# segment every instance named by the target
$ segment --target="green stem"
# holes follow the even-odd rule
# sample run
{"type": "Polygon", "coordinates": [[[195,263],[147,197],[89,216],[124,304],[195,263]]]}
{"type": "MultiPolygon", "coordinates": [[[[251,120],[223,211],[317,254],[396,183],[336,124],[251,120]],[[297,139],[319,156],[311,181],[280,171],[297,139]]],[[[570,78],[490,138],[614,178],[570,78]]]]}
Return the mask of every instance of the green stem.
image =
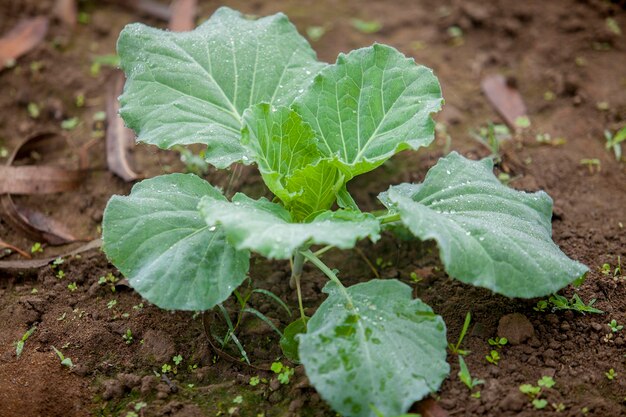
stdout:
{"type": "Polygon", "coordinates": [[[297,293],[299,308],[301,317],[305,322],[306,316],[304,312],[302,298],[300,280],[302,275],[303,267],[305,259],[303,255],[300,251],[297,251],[294,256],[291,267],[292,271],[290,282],[290,287],[296,289],[297,293]]]}
{"type": "Polygon", "coordinates": [[[352,299],[348,293],[345,286],[341,282],[334,272],[325,264],[314,254],[309,250],[300,252],[304,257],[318,268],[333,282],[338,285],[339,289],[347,300],[347,305],[346,305],[349,309],[353,309],[352,299]]]}
{"type": "Polygon", "coordinates": [[[392,214],[388,214],[378,217],[377,218],[381,224],[385,224],[394,222],[402,220],[401,219],[401,217],[399,213],[394,213],[392,214]]]}

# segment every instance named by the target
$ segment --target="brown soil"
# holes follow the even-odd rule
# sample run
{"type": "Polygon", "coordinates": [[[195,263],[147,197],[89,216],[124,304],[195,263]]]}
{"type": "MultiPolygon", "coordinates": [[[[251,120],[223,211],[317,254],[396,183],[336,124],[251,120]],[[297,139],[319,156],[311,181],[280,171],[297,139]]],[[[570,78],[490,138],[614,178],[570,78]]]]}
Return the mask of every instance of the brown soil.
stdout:
{"type": "MultiPolygon", "coordinates": [[[[626,33],[626,15],[618,2],[580,0],[511,2],[453,1],[225,1],[233,8],[259,15],[285,11],[303,33],[310,25],[327,25],[328,31],[314,46],[322,60],[333,61],[338,53],[377,42],[391,44],[434,70],[440,78],[447,104],[438,117],[453,139],[452,147],[475,159],[489,154],[467,132],[498,118],[480,91],[480,80],[485,74],[502,73],[514,80],[527,104],[532,127],[506,147],[500,168],[518,178],[510,185],[523,190],[545,189],[555,201],[554,237],[565,253],[589,266],[590,272],[583,286],[561,291],[570,298],[575,292],[584,300],[598,299],[595,306],[605,311],[604,315],[532,310],[538,300],[512,300],[448,279],[438,266],[435,246],[385,237],[378,244],[362,243],[359,251],[374,263],[380,257],[379,275],[409,281],[411,271],[425,278],[414,286],[418,295],[446,320],[450,341],[456,341],[467,310],[474,317],[463,347],[472,352],[465,358],[473,376],[486,381],[477,400],[457,378],[457,358],[450,354],[451,376],[434,397],[450,416],[626,416],[625,329],[612,335],[607,323],[612,319],[626,324],[626,278],[613,278],[600,272],[601,264],[626,263],[626,171],[604,147],[603,130],[614,131],[626,123],[626,34],[619,36],[609,30],[605,20],[612,16],[626,33]],[[498,366],[487,363],[488,339],[497,336],[499,319],[510,313],[521,313],[534,328],[519,344],[502,347],[498,366]],[[543,395],[550,404],[538,412],[518,389],[521,383],[535,383],[543,375],[553,376],[557,384],[543,395]],[[380,20],[384,28],[377,34],[359,34],[349,23],[355,17],[380,20]],[[540,132],[567,140],[560,146],[541,145],[534,138],[540,132]],[[455,25],[463,30],[462,44],[452,42],[447,29],[455,25]],[[598,158],[602,169],[592,172],[579,162],[585,158],[598,158]],[[618,376],[610,381],[604,374],[613,367],[618,376]],[[559,413],[551,404],[565,406],[559,413]]],[[[126,286],[118,285],[116,291],[97,284],[99,277],[117,272],[100,252],[94,251],[67,259],[60,267],[67,277],[59,279],[50,265],[26,274],[0,274],[0,416],[125,416],[139,401],[148,404],[138,413],[143,416],[286,415],[334,415],[309,385],[300,366],[290,385],[280,385],[272,373],[226,359],[210,349],[200,314],[166,312],[148,304],[126,286]],[[177,354],[184,358],[168,382],[154,375],[177,354]],[[35,323],[38,328],[26,342],[22,356],[16,359],[14,343],[35,323]],[[59,349],[77,365],[71,370],[61,365],[51,346],[59,349]],[[249,384],[250,376],[263,378],[256,387],[249,384]],[[78,284],[75,292],[67,289],[70,282],[78,284]],[[122,338],[130,328],[133,341],[122,338]]],[[[114,53],[115,38],[125,23],[140,20],[156,26],[161,24],[105,2],[79,2],[91,20],[71,31],[53,22],[44,42],[0,75],[0,146],[10,150],[33,132],[59,129],[60,121],[77,115],[82,124],[66,133],[70,147],[60,151],[56,163],[75,164],[77,148],[90,140],[93,113],[104,110],[107,82],[114,70],[106,67],[95,77],[89,71],[93,56],[114,53]],[[37,102],[42,110],[38,119],[29,118],[27,104],[37,102]],[[76,107],[76,95],[85,94],[86,106],[76,107]]],[[[91,171],[78,191],[49,196],[21,197],[18,202],[45,212],[86,239],[97,237],[104,206],[112,193],[126,194],[131,187],[106,170],[103,140],[91,152],[91,171]]],[[[390,184],[420,180],[443,152],[445,141],[441,137],[430,149],[397,157],[374,174],[363,176],[350,185],[362,208],[376,208],[375,196],[390,184]]],[[[281,355],[272,331],[264,324],[247,317],[241,337],[254,365],[263,368],[281,355]]],[[[251,273],[254,286],[271,290],[294,307],[297,299],[288,286],[288,265],[254,258],[251,273]]],[[[133,152],[140,172],[147,177],[183,168],[176,154],[141,145],[133,152]]],[[[0,33],[6,32],[22,18],[50,12],[54,2],[0,0],[0,33]]],[[[373,273],[358,251],[335,252],[325,255],[329,265],[341,268],[348,284],[372,278],[373,273]]],[[[322,275],[305,268],[304,303],[311,313],[321,301],[322,275]]],[[[0,219],[0,238],[25,249],[33,244],[0,219]]],[[[283,326],[289,321],[275,305],[260,297],[251,304],[283,326]]],[[[259,179],[254,170],[244,170],[234,188],[258,189],[259,179]]],[[[203,20],[219,5],[215,1],[200,2],[200,15],[203,20]]],[[[210,172],[206,179],[225,186],[227,174],[210,172]]],[[[44,257],[61,253],[68,248],[45,247],[44,257]]]]}

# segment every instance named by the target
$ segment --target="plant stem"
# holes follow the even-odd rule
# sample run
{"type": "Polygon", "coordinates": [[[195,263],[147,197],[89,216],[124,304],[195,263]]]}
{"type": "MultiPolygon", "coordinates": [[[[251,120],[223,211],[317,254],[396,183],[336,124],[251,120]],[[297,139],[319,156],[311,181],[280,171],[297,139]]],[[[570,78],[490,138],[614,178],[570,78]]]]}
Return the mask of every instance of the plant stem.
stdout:
{"type": "Polygon", "coordinates": [[[292,289],[295,287],[297,294],[300,313],[302,320],[306,322],[306,316],[304,312],[302,298],[301,290],[300,279],[302,275],[303,266],[305,261],[303,254],[299,251],[297,251],[294,256],[291,266],[292,272],[290,280],[290,286],[292,289]]]}
{"type": "Polygon", "coordinates": [[[352,299],[348,293],[345,286],[341,282],[334,272],[316,256],[310,250],[306,250],[306,251],[299,252],[308,260],[318,268],[333,282],[338,285],[339,289],[347,300],[347,305],[346,305],[349,309],[353,309],[352,299]]]}
{"type": "Polygon", "coordinates": [[[377,218],[381,224],[385,224],[395,222],[400,220],[401,218],[399,213],[395,213],[391,214],[388,214],[378,217],[377,218]]]}

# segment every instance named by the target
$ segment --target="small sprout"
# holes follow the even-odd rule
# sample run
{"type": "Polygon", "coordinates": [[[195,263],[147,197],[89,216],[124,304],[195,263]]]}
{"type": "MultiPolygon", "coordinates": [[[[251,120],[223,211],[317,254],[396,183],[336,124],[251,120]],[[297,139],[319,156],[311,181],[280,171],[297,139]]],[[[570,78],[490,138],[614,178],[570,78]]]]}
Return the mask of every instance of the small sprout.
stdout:
{"type": "Polygon", "coordinates": [[[182,355],[179,354],[179,355],[174,356],[172,359],[175,365],[178,366],[181,362],[182,364],[183,359],[182,355]]]}
{"type": "Polygon", "coordinates": [[[162,365],[161,372],[165,374],[166,373],[168,373],[172,371],[172,369],[171,365],[166,363],[162,365]]]}
{"type": "Polygon", "coordinates": [[[374,20],[370,21],[360,20],[362,19],[353,18],[351,20],[351,24],[354,28],[360,32],[367,34],[372,34],[377,32],[382,29],[382,24],[379,22],[374,20]]]}
{"type": "Polygon", "coordinates": [[[249,381],[249,385],[253,386],[257,386],[260,382],[260,380],[259,376],[252,376],[249,381]]]}
{"type": "Polygon", "coordinates": [[[309,39],[310,39],[314,42],[315,42],[322,38],[326,32],[326,30],[327,30],[325,26],[310,26],[306,28],[306,33],[309,39]]]}
{"type": "Polygon", "coordinates": [[[62,121],[61,126],[62,130],[67,130],[69,131],[74,129],[79,125],[80,121],[81,120],[77,117],[73,117],[69,119],[67,119],[62,121]]]}
{"type": "Polygon", "coordinates": [[[76,283],[76,282],[69,283],[67,287],[70,292],[73,292],[77,290],[78,288],[78,287],[76,283]]]}
{"type": "Polygon", "coordinates": [[[418,283],[424,279],[415,272],[411,272],[410,274],[410,278],[412,282],[417,283],[418,283]]]}
{"type": "Polygon", "coordinates": [[[276,374],[277,374],[277,378],[281,384],[289,384],[290,378],[294,373],[294,369],[284,365],[280,362],[273,362],[271,366],[271,370],[276,374]]]}
{"type": "Polygon", "coordinates": [[[620,27],[618,23],[614,18],[608,17],[605,21],[607,29],[617,36],[621,36],[622,32],[620,27]]]}
{"type": "Polygon", "coordinates": [[[507,344],[508,343],[508,339],[506,338],[494,337],[496,338],[492,338],[488,339],[488,341],[489,345],[498,347],[499,348],[507,344]]]}
{"type": "Polygon", "coordinates": [[[541,391],[541,387],[539,386],[534,386],[531,384],[523,384],[519,386],[519,390],[523,393],[533,398],[537,396],[541,391]]]}
{"type": "Polygon", "coordinates": [[[545,312],[550,305],[552,312],[559,310],[572,310],[577,311],[583,314],[588,313],[602,314],[604,311],[594,308],[593,305],[597,299],[591,299],[586,305],[576,293],[570,301],[565,297],[554,293],[547,301],[545,300],[539,301],[533,309],[537,311],[545,312]]]}
{"type": "Polygon", "coordinates": [[[85,97],[83,93],[80,93],[76,95],[75,101],[75,105],[77,108],[81,108],[84,107],[85,103],[85,97]]]}
{"type": "Polygon", "coordinates": [[[566,408],[564,403],[560,402],[562,403],[551,403],[551,405],[554,409],[556,412],[560,412],[565,411],[566,408]]]}
{"type": "Polygon", "coordinates": [[[471,320],[471,313],[467,312],[462,329],[457,342],[455,345],[449,342],[448,347],[452,354],[463,355],[463,356],[467,355],[470,351],[462,350],[459,348],[466,334],[469,329],[469,327],[471,320]]]}
{"type": "Polygon", "coordinates": [[[58,279],[62,279],[65,278],[66,275],[64,271],[62,270],[58,270],[56,274],[56,276],[58,279]]]}
{"type": "Polygon", "coordinates": [[[480,399],[481,397],[481,391],[475,391],[477,392],[473,392],[470,396],[473,398],[480,399]]]}
{"type": "Polygon", "coordinates": [[[97,122],[100,121],[105,121],[106,119],[106,112],[102,111],[97,111],[99,112],[94,113],[92,117],[93,120],[97,122]]]}
{"type": "Polygon", "coordinates": [[[594,166],[595,168],[595,172],[599,172],[601,169],[601,163],[599,159],[595,158],[584,158],[580,160],[580,164],[582,165],[586,165],[588,168],[590,173],[594,173],[594,166]]]}
{"type": "Polygon", "coordinates": [[[552,377],[548,376],[542,376],[542,378],[536,382],[539,387],[552,388],[556,383],[552,377]]]}
{"type": "Polygon", "coordinates": [[[611,381],[615,379],[617,376],[617,374],[613,368],[612,368],[608,371],[604,373],[607,379],[611,381]]]}
{"type": "Polygon", "coordinates": [[[16,355],[18,358],[21,356],[25,343],[30,336],[34,333],[37,328],[36,326],[32,326],[29,330],[25,332],[21,339],[16,342],[16,355]]]}
{"type": "Polygon", "coordinates": [[[144,304],[142,303],[135,305],[131,308],[134,310],[140,310],[144,308],[144,304]]]}
{"type": "Polygon", "coordinates": [[[501,358],[499,354],[496,350],[491,350],[489,354],[485,357],[488,362],[492,364],[497,366],[499,361],[501,358]]]}
{"type": "Polygon", "coordinates": [[[459,361],[459,365],[460,369],[457,375],[461,381],[465,384],[470,391],[475,387],[480,384],[484,384],[484,380],[472,378],[468,368],[462,356],[460,354],[458,357],[459,361]]]}
{"type": "Polygon", "coordinates": [[[456,47],[461,46],[464,44],[464,36],[463,32],[461,28],[457,26],[452,26],[447,29],[447,33],[450,39],[450,43],[454,46],[456,47]]]}
{"type": "Polygon", "coordinates": [[[115,299],[110,300],[107,304],[107,308],[110,309],[111,309],[116,306],[117,302],[117,300],[115,299]]]}
{"type": "Polygon", "coordinates": [[[28,113],[31,118],[36,119],[40,116],[40,111],[39,106],[35,103],[34,102],[30,102],[29,104],[28,102],[27,109],[28,113]]]}
{"type": "Polygon", "coordinates": [[[52,263],[53,268],[58,266],[64,263],[64,259],[60,257],[57,257],[52,263]]]}
{"type": "Polygon", "coordinates": [[[533,310],[541,312],[545,312],[547,310],[548,306],[548,301],[544,300],[540,300],[540,302],[539,300],[534,308],[533,306],[533,310]]]}
{"type": "Polygon", "coordinates": [[[51,346],[54,351],[59,358],[61,362],[62,365],[71,368],[74,366],[72,360],[69,358],[64,356],[62,352],[57,349],[53,346],[51,346]]]}
{"type": "Polygon", "coordinates": [[[61,321],[65,320],[66,316],[67,313],[65,311],[62,315],[57,318],[57,321],[61,321]]]}
{"type": "Polygon", "coordinates": [[[122,336],[123,339],[127,345],[129,345],[133,342],[133,338],[132,331],[129,329],[127,329],[126,333],[123,335],[122,336]]]}
{"type": "Polygon", "coordinates": [[[31,249],[31,253],[35,254],[36,253],[43,253],[43,248],[41,243],[37,242],[36,242],[32,245],[31,249]]]}
{"type": "Polygon", "coordinates": [[[624,326],[623,325],[619,325],[615,319],[612,319],[608,324],[611,329],[612,332],[615,333],[623,329],[624,326]]]}
{"type": "Polygon", "coordinates": [[[242,395],[239,395],[235,397],[232,401],[233,403],[237,404],[241,404],[243,402],[243,398],[242,395]]]}
{"type": "Polygon", "coordinates": [[[626,141],[626,126],[625,126],[613,135],[609,130],[604,130],[604,135],[606,140],[605,147],[608,150],[613,150],[615,157],[617,161],[621,161],[622,155],[621,142],[626,141]]]}
{"type": "Polygon", "coordinates": [[[602,274],[607,275],[609,275],[611,272],[611,268],[610,264],[606,263],[604,265],[603,263],[601,270],[602,274]]]}
{"type": "Polygon", "coordinates": [[[542,409],[546,407],[548,403],[548,401],[544,399],[535,399],[532,401],[532,405],[536,408],[534,409],[542,409]]]}
{"type": "Polygon", "coordinates": [[[515,119],[515,126],[519,129],[526,129],[530,127],[531,125],[530,119],[526,116],[520,116],[515,119]]]}

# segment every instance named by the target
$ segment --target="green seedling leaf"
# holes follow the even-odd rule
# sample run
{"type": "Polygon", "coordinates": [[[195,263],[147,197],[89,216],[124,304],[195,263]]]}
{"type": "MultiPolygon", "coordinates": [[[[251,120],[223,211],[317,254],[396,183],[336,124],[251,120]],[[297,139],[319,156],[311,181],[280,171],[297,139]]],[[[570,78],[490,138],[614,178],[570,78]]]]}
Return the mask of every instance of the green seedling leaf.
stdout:
{"type": "Polygon", "coordinates": [[[234,10],[224,7],[218,9],[208,21],[191,32],[169,32],[138,24],[129,25],[121,32],[117,47],[122,67],[128,78],[122,97],[120,113],[128,126],[137,132],[138,140],[165,148],[180,144],[200,143],[209,145],[206,155],[207,161],[217,167],[224,168],[237,161],[242,161],[246,153],[240,142],[243,112],[249,107],[265,101],[271,105],[288,105],[309,83],[324,64],[317,62],[314,51],[282,13],[252,21],[234,10]]]}
{"type": "Polygon", "coordinates": [[[209,197],[203,198],[198,207],[208,226],[220,225],[233,246],[239,250],[252,250],[268,258],[281,259],[289,259],[297,249],[305,245],[318,244],[331,245],[344,249],[352,248],[358,240],[368,237],[374,241],[379,238],[380,225],[373,215],[349,211],[323,212],[309,223],[293,223],[290,214],[281,206],[264,199],[254,200],[238,192],[230,202],[209,197]]]}
{"type": "Polygon", "coordinates": [[[551,240],[552,199],[543,192],[531,193],[520,192],[502,185],[492,173],[493,164],[491,160],[471,161],[454,152],[439,161],[430,171],[423,184],[404,184],[392,187],[380,200],[384,202],[391,202],[392,208],[400,213],[401,220],[413,234],[423,240],[432,239],[437,241],[442,261],[449,275],[467,283],[486,288],[506,296],[529,298],[550,294],[575,280],[589,270],[585,266],[568,258],[551,240]]]}
{"type": "Polygon", "coordinates": [[[406,149],[415,149],[430,144],[434,137],[434,123],[429,115],[440,110],[442,101],[439,83],[430,69],[415,64],[414,59],[409,59],[392,47],[376,44],[370,47],[356,50],[346,55],[340,54],[335,64],[322,69],[308,89],[295,100],[293,107],[312,128],[317,136],[319,149],[326,157],[335,159],[335,163],[344,173],[348,179],[376,168],[396,153],[406,149]]]}
{"type": "Polygon", "coordinates": [[[458,356],[460,371],[459,369],[458,375],[459,379],[465,384],[470,391],[477,385],[484,384],[484,380],[472,378],[468,368],[462,356],[460,355],[458,356]]]}
{"type": "Polygon", "coordinates": [[[410,287],[396,280],[372,280],[343,290],[331,282],[324,289],[329,295],[309,321],[307,333],[300,336],[299,356],[307,371],[307,376],[320,394],[335,410],[343,415],[355,417],[377,416],[368,405],[372,405],[384,415],[394,416],[406,412],[413,402],[436,390],[450,370],[446,361],[446,338],[443,320],[432,312],[431,308],[419,300],[412,298],[412,291],[410,287]]]}
{"type": "Polygon", "coordinates": [[[283,336],[280,340],[280,346],[286,358],[293,362],[298,363],[299,359],[298,351],[299,343],[297,335],[306,333],[308,320],[298,319],[287,326],[284,330],[283,336]]]}
{"type": "Polygon", "coordinates": [[[249,253],[235,249],[228,243],[221,228],[208,226],[196,209],[200,199],[226,201],[222,194],[205,181],[192,174],[170,174],[143,181],[134,186],[129,197],[113,196],[105,209],[103,223],[103,249],[112,263],[129,279],[129,283],[146,299],[162,308],[185,310],[206,310],[225,300],[245,278],[249,265],[249,253]]]}
{"type": "Polygon", "coordinates": [[[382,29],[382,24],[377,21],[367,21],[355,18],[354,17],[351,21],[352,26],[357,30],[363,33],[368,34],[376,33],[382,29]]]}
{"type": "Polygon", "coordinates": [[[16,355],[18,359],[22,354],[25,343],[32,334],[36,331],[37,327],[38,326],[34,325],[27,331],[23,334],[20,340],[15,343],[16,345],[16,355]]]}

